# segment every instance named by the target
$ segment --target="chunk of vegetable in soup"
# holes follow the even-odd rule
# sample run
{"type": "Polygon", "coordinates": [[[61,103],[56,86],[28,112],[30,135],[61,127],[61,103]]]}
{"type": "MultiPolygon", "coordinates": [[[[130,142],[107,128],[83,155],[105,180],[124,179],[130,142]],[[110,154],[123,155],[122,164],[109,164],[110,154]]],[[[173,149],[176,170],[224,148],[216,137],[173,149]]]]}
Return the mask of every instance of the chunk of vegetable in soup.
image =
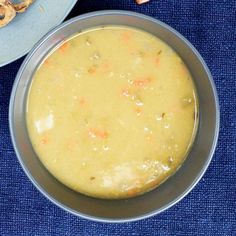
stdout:
{"type": "Polygon", "coordinates": [[[32,144],[38,156],[47,169],[60,181],[76,191],[99,198],[123,198],[132,197],[148,191],[156,187],[176,171],[184,160],[192,144],[197,124],[197,105],[196,96],[190,73],[181,59],[170,47],[159,39],[150,34],[136,29],[116,26],[109,26],[102,28],[92,29],[76,35],[59,46],[46,58],[35,73],[28,97],[27,112],[27,125],[32,144]]]}

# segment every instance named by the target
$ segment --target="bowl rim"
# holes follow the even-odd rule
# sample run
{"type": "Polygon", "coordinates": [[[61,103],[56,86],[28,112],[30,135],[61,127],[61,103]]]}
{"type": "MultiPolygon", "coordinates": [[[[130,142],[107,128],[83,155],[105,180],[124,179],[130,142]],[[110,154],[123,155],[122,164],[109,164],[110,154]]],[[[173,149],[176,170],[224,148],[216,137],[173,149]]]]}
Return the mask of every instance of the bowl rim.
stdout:
{"type": "Polygon", "coordinates": [[[68,20],[54,28],[41,38],[37,44],[33,48],[27,56],[23,62],[16,76],[12,89],[9,105],[9,124],[11,140],[18,160],[27,177],[28,177],[33,184],[42,194],[45,197],[50,201],[62,209],[75,215],[85,219],[90,220],[97,222],[108,223],[120,223],[131,222],[148,218],[158,214],[168,209],[179,202],[181,200],[192,190],[201,179],[208,167],[213,157],[217,144],[219,134],[220,124],[220,112],[219,101],[215,84],[209,69],[202,57],[193,45],[181,34],[173,28],[165,23],[152,17],[143,14],[130,11],[118,10],[102,10],[100,11],[96,11],[80,15],[68,20]],[[152,211],[148,213],[138,216],[121,219],[114,219],[102,217],[98,217],[85,214],[74,210],[69,207],[64,205],[54,198],[41,187],[30,173],[28,169],[25,166],[20,154],[15,140],[14,121],[13,107],[14,107],[16,91],[22,74],[31,58],[38,49],[49,37],[62,28],[67,26],[74,22],[82,20],[88,18],[98,16],[105,16],[108,15],[123,15],[140,18],[144,20],[150,21],[163,27],[178,37],[189,47],[196,56],[205,70],[213,92],[216,110],[216,122],[213,142],[208,156],[203,167],[196,177],[194,181],[188,187],[185,191],[172,201],[158,209],[152,211]]]}

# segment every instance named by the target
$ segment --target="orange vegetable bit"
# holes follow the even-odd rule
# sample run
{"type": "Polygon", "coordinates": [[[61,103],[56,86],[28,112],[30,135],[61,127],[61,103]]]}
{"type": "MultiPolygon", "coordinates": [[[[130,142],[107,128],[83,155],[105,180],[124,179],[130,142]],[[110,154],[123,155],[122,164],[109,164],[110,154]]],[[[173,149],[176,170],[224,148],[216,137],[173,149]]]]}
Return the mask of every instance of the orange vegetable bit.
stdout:
{"type": "Polygon", "coordinates": [[[128,31],[126,31],[126,30],[122,32],[121,35],[121,41],[125,42],[125,43],[129,42],[132,37],[132,32],[128,31]]]}
{"type": "Polygon", "coordinates": [[[149,135],[146,135],[146,139],[148,143],[153,143],[153,139],[151,134],[147,134],[149,135]]]}
{"type": "Polygon", "coordinates": [[[84,97],[80,97],[79,100],[79,104],[82,106],[86,104],[86,99],[84,97]]]}
{"type": "Polygon", "coordinates": [[[69,41],[64,42],[59,48],[59,51],[63,53],[68,49],[70,44],[69,41]]]}
{"type": "Polygon", "coordinates": [[[135,55],[135,54],[137,50],[133,45],[132,42],[133,32],[132,32],[125,30],[121,33],[120,38],[120,39],[123,44],[126,48],[126,49],[131,55],[135,55]]]}
{"type": "Polygon", "coordinates": [[[137,116],[141,116],[142,112],[143,112],[141,108],[137,107],[135,110],[135,111],[137,115],[137,116]]]}
{"type": "Polygon", "coordinates": [[[47,57],[44,61],[44,65],[48,66],[51,65],[51,61],[49,57],[47,57]]]}
{"type": "Polygon", "coordinates": [[[155,60],[155,65],[158,67],[160,64],[160,58],[158,56],[155,60]]]}
{"type": "Polygon", "coordinates": [[[154,179],[150,181],[149,180],[148,185],[150,187],[154,187],[158,185],[160,181],[159,179],[154,179]]]}
{"type": "Polygon", "coordinates": [[[111,68],[111,64],[108,62],[104,62],[104,63],[100,65],[100,71],[104,73],[105,72],[109,71],[111,68]]]}
{"type": "Polygon", "coordinates": [[[40,141],[41,144],[45,145],[49,143],[49,141],[50,141],[48,136],[43,136],[40,141]]]}
{"type": "Polygon", "coordinates": [[[136,196],[139,192],[139,188],[135,187],[130,189],[127,191],[127,196],[129,197],[136,196]]]}
{"type": "Polygon", "coordinates": [[[182,64],[180,68],[180,72],[181,76],[187,76],[188,74],[188,72],[184,64],[182,64]]]}
{"type": "Polygon", "coordinates": [[[93,66],[88,69],[88,73],[92,75],[96,73],[97,71],[96,67],[93,66]]]}
{"type": "Polygon", "coordinates": [[[122,91],[121,91],[123,96],[128,97],[132,96],[131,95],[130,91],[128,90],[130,89],[122,89],[122,91]]]}
{"type": "Polygon", "coordinates": [[[132,81],[132,84],[136,87],[141,87],[139,88],[146,87],[152,82],[150,81],[152,81],[150,77],[147,77],[143,79],[140,79],[132,81]]]}
{"type": "Polygon", "coordinates": [[[93,129],[89,129],[88,133],[91,138],[99,138],[104,139],[108,138],[108,134],[107,131],[102,130],[98,129],[97,129],[91,128],[93,129]]]}

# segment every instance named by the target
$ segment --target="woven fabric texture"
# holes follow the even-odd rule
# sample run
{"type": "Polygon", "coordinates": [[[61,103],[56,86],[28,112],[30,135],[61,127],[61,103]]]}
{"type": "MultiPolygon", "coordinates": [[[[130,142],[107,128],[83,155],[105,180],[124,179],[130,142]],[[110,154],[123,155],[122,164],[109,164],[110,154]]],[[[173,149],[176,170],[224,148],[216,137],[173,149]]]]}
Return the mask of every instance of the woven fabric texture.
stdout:
{"type": "Polygon", "coordinates": [[[204,176],[191,193],[180,202],[168,210],[151,218],[132,223],[114,224],[96,223],[73,216],[54,205],[39,193],[25,175],[18,162],[11,143],[8,124],[8,105],[13,82],[16,74],[22,62],[23,58],[0,69],[0,195],[0,235],[24,235],[28,236],[35,235],[63,235],[102,236],[110,235],[115,236],[123,236],[181,235],[202,235],[223,236],[236,235],[236,97],[236,0],[153,0],[149,3],[141,6],[136,5],[132,0],[79,0],[67,19],[86,12],[107,9],[117,9],[130,10],[152,16],[170,25],[186,37],[197,49],[203,57],[211,70],[218,91],[221,109],[221,125],[218,145],[213,160],[204,176]]]}

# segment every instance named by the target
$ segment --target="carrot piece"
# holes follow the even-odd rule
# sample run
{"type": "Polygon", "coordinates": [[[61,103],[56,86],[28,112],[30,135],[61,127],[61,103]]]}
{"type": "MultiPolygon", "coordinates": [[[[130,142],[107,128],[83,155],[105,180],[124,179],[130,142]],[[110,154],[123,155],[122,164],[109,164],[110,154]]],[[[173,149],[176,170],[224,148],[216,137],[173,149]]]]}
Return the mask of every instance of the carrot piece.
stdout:
{"type": "Polygon", "coordinates": [[[155,60],[155,65],[158,67],[160,64],[160,58],[158,56],[155,60]]]}
{"type": "Polygon", "coordinates": [[[45,59],[44,62],[45,65],[48,66],[51,64],[51,59],[50,61],[49,57],[45,59]]]}
{"type": "Polygon", "coordinates": [[[127,89],[122,89],[122,95],[126,97],[127,97],[131,96],[130,91],[127,89]]]}
{"type": "Polygon", "coordinates": [[[121,38],[122,41],[127,43],[129,40],[130,42],[130,40],[132,36],[132,32],[128,31],[124,31],[123,33],[122,31],[121,38]]]}
{"type": "Polygon", "coordinates": [[[64,42],[59,48],[59,51],[63,53],[69,48],[69,42],[68,41],[64,42]]]}
{"type": "Polygon", "coordinates": [[[151,82],[151,78],[149,77],[142,79],[135,80],[131,83],[136,87],[145,87],[151,82]]]}
{"type": "Polygon", "coordinates": [[[140,190],[136,187],[131,189],[130,188],[127,192],[127,195],[130,197],[137,195],[137,194],[139,191],[140,190]]]}
{"type": "Polygon", "coordinates": [[[101,72],[107,72],[109,69],[110,71],[111,65],[109,62],[103,62],[105,63],[101,64],[100,68],[101,72]]]}
{"type": "Polygon", "coordinates": [[[138,107],[135,109],[137,116],[140,116],[142,113],[142,109],[138,107]]]}
{"type": "Polygon", "coordinates": [[[152,136],[150,135],[146,135],[146,140],[150,143],[152,143],[152,136]]]}
{"type": "Polygon", "coordinates": [[[155,179],[151,180],[149,183],[148,181],[148,186],[153,187],[157,185],[158,185],[159,181],[159,179],[155,179]]]}
{"type": "Polygon", "coordinates": [[[47,136],[43,136],[45,137],[42,137],[40,141],[42,145],[43,144],[44,145],[49,143],[49,137],[47,136]]]}
{"type": "Polygon", "coordinates": [[[86,101],[84,97],[80,97],[79,100],[79,104],[81,105],[85,105],[86,103],[86,101]]]}
{"type": "Polygon", "coordinates": [[[185,66],[184,65],[183,63],[180,68],[180,72],[182,76],[186,76],[188,73],[188,72],[185,66]]]}
{"type": "Polygon", "coordinates": [[[99,133],[99,137],[102,138],[103,138],[103,139],[108,137],[108,133],[106,131],[102,131],[99,133]]]}
{"type": "Polygon", "coordinates": [[[91,75],[96,73],[96,69],[93,65],[93,67],[91,67],[88,69],[88,73],[91,74],[91,75]]]}
{"type": "Polygon", "coordinates": [[[100,130],[96,129],[89,129],[89,133],[88,131],[90,137],[93,138],[98,138],[105,139],[109,136],[108,135],[107,131],[100,130]]]}

